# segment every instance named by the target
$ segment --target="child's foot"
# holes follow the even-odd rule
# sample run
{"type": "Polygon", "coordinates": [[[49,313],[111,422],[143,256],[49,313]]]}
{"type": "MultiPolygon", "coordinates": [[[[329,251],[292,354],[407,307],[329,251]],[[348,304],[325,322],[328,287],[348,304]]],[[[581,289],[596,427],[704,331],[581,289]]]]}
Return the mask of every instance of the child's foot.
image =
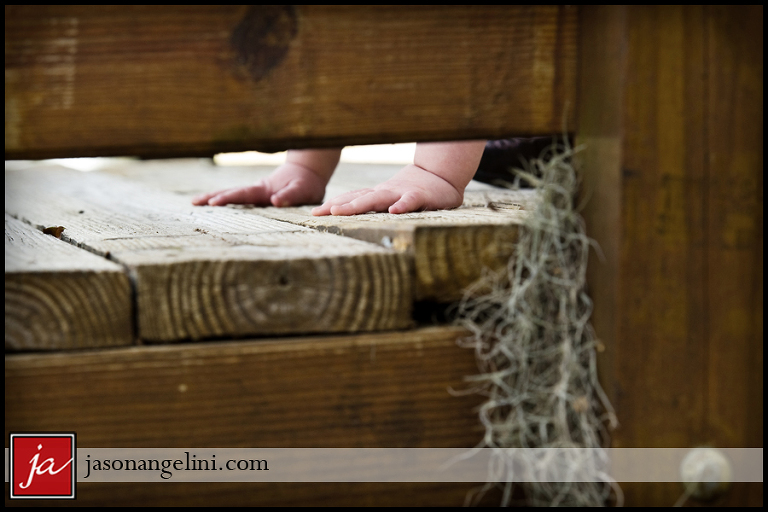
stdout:
{"type": "Polygon", "coordinates": [[[232,188],[196,196],[192,200],[192,204],[199,205],[222,206],[229,204],[253,204],[259,206],[267,206],[271,205],[281,207],[320,203],[324,197],[327,180],[322,178],[308,168],[292,163],[285,163],[279,167],[268,177],[251,186],[232,188]]]}
{"type": "Polygon", "coordinates": [[[463,192],[456,189],[451,183],[431,172],[412,164],[401,169],[395,176],[371,189],[363,189],[343,194],[312,210],[312,214],[317,216],[328,215],[352,215],[370,212],[386,212],[397,214],[428,210],[448,209],[460,206],[463,200],[463,192]]]}

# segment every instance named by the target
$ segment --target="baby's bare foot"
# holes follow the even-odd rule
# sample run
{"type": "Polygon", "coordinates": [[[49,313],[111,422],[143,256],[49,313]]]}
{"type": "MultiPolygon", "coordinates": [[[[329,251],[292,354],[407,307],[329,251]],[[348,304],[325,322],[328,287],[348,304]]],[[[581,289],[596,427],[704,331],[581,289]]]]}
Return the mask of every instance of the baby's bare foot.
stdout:
{"type": "Polygon", "coordinates": [[[252,186],[231,188],[211,193],[198,195],[192,199],[192,204],[199,205],[222,206],[229,204],[253,204],[259,206],[273,205],[279,207],[292,206],[308,204],[316,204],[322,201],[327,181],[305,167],[291,163],[286,163],[274,170],[271,175],[252,186]]]}
{"type": "Polygon", "coordinates": [[[397,214],[419,211],[455,208],[462,204],[463,192],[458,190],[450,183],[441,177],[415,165],[409,165],[400,170],[396,175],[372,189],[361,189],[341,195],[312,210],[312,214],[317,216],[328,215],[352,215],[370,212],[386,212],[397,214]]]}

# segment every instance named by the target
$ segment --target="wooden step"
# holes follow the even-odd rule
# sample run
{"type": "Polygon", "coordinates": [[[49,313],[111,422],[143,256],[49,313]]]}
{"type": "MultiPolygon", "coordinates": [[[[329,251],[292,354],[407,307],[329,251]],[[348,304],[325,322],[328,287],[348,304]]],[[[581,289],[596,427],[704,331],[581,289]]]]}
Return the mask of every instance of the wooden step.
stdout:
{"type": "MultiPolygon", "coordinates": [[[[379,213],[343,217],[333,216],[315,217],[310,214],[311,207],[283,208],[254,208],[250,206],[229,206],[234,209],[314,229],[370,242],[402,252],[412,258],[415,271],[415,299],[447,303],[461,298],[466,288],[476,281],[486,269],[497,270],[506,266],[517,239],[519,227],[536,204],[536,194],[531,190],[511,190],[472,181],[467,189],[462,207],[446,211],[418,212],[402,215],[379,213]]],[[[187,199],[200,193],[226,188],[249,185],[268,175],[275,167],[218,167],[203,159],[180,159],[163,161],[133,162],[104,169],[105,173],[121,176],[151,187],[172,192],[187,199]]],[[[340,164],[327,187],[326,200],[354,189],[371,188],[394,175],[402,167],[394,165],[340,164]]]]}
{"type": "MultiPolygon", "coordinates": [[[[89,348],[128,345],[134,342],[131,288],[128,276],[122,266],[73,246],[11,217],[5,213],[5,350],[59,350],[67,348],[89,348]]],[[[49,227],[55,233],[58,225],[49,227]]]]}
{"type": "Polygon", "coordinates": [[[404,255],[393,250],[232,209],[192,206],[187,199],[112,176],[86,174],[62,168],[44,166],[22,171],[6,171],[6,211],[37,227],[63,226],[62,239],[126,266],[134,283],[138,336],[143,340],[156,342],[235,336],[321,332],[350,332],[395,329],[411,326],[412,299],[411,261],[404,255]]]}
{"type": "MultiPolygon", "coordinates": [[[[192,207],[190,197],[197,192],[255,181],[268,170],[217,168],[202,160],[134,162],[102,172],[82,173],[44,164],[6,164],[6,209],[24,221],[9,219],[37,236],[117,269],[120,276],[130,276],[136,311],[138,346],[113,349],[6,354],[6,431],[77,431],[79,446],[168,447],[474,447],[484,434],[476,412],[483,397],[468,392],[464,378],[477,372],[473,352],[459,347],[456,341],[470,333],[455,327],[412,328],[411,310],[417,299],[452,300],[488,265],[505,264],[523,217],[536,205],[533,195],[473,185],[462,207],[452,211],[389,215],[316,219],[302,209],[192,207]],[[50,225],[62,226],[62,242],[38,231],[50,225]],[[443,284],[430,284],[423,275],[437,275],[443,267],[443,284]],[[260,324],[252,319],[265,308],[274,308],[260,324]],[[301,337],[268,338],[269,333],[302,333],[301,337]],[[201,337],[208,341],[183,343],[201,337]]],[[[462,505],[475,484],[413,484],[247,485],[227,483],[199,488],[177,485],[170,490],[144,484],[80,485],[81,503],[159,504],[173,496],[174,503],[287,504],[422,504],[462,505]]],[[[332,194],[382,181],[396,168],[340,167],[328,192],[332,194]]]]}

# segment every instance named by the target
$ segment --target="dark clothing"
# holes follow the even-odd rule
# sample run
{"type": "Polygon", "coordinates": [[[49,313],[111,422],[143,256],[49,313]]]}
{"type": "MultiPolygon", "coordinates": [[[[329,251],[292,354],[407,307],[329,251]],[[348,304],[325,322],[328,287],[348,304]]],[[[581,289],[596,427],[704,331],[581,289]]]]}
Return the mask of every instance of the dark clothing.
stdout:
{"type": "MultiPolygon", "coordinates": [[[[532,138],[514,138],[488,141],[476,173],[473,179],[489,184],[496,185],[502,182],[512,184],[516,178],[512,168],[525,168],[523,163],[539,157],[545,149],[551,146],[553,142],[553,137],[536,137],[532,138]]],[[[524,180],[520,180],[520,185],[524,187],[529,186],[524,180]]]]}

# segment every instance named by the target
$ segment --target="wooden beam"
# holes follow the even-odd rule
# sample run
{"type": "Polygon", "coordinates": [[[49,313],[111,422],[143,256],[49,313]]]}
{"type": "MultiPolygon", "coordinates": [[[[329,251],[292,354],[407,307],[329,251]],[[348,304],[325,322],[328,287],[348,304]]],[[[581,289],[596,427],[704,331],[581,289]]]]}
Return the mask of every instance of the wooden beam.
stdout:
{"type": "Polygon", "coordinates": [[[59,240],[11,217],[5,213],[5,350],[54,350],[120,346],[132,344],[134,340],[130,282],[127,274],[121,266],[59,240]]]}
{"type": "Polygon", "coordinates": [[[45,166],[32,170],[6,172],[6,211],[36,226],[65,226],[62,239],[127,266],[135,286],[138,336],[145,341],[163,341],[287,333],[364,331],[403,328],[411,325],[412,286],[410,260],[404,255],[377,246],[230,209],[193,207],[187,199],[114,177],[82,173],[61,168],[45,166]]]}
{"type": "Polygon", "coordinates": [[[5,6],[5,159],[109,155],[191,156],[250,149],[272,150],[371,143],[494,138],[507,136],[561,133],[564,119],[573,127],[572,116],[566,116],[566,105],[574,106],[577,34],[576,7],[530,6],[279,6],[148,6],[5,6]]]}
{"type": "MultiPolygon", "coordinates": [[[[77,482],[77,504],[81,506],[189,506],[193,507],[208,506],[214,507],[227,506],[251,507],[255,505],[282,507],[433,507],[437,506],[460,507],[472,502],[467,500],[477,495],[479,484],[453,483],[263,483],[258,482],[238,483],[209,483],[205,484],[176,482],[168,483],[97,483],[77,482]]],[[[477,505],[496,508],[502,500],[500,489],[491,489],[477,505]]],[[[19,500],[9,500],[9,483],[5,482],[5,506],[19,506],[19,500]]]]}
{"type": "MultiPolygon", "coordinates": [[[[483,433],[474,408],[483,400],[479,395],[457,395],[449,391],[467,389],[463,377],[477,373],[473,351],[460,348],[455,341],[469,333],[459,328],[438,327],[399,332],[151,346],[71,353],[5,355],[5,417],[6,441],[10,431],[76,431],[79,447],[278,447],[282,448],[333,447],[474,447],[483,433]]],[[[370,504],[442,503],[460,505],[474,485],[436,484],[223,484],[194,485],[112,484],[78,485],[78,503],[160,504],[174,497],[178,504],[194,503],[327,504],[359,503],[370,504]]]]}
{"type": "MultiPolygon", "coordinates": [[[[589,269],[590,290],[595,302],[595,329],[607,348],[600,367],[602,381],[617,411],[620,427],[613,435],[614,447],[762,447],[762,178],[763,174],[762,95],[762,6],[713,8],[698,6],[629,7],[584,7],[581,19],[582,49],[578,139],[588,146],[583,159],[585,192],[592,195],[585,213],[589,233],[603,247],[604,263],[595,258],[589,269]]],[[[673,504],[683,492],[680,484],[623,485],[628,505],[673,504]]],[[[762,487],[736,487],[718,503],[722,505],[762,505],[762,487]]]]}
{"type": "Polygon", "coordinates": [[[448,388],[463,389],[462,377],[477,373],[472,351],[458,347],[456,339],[469,333],[457,328],[437,327],[400,332],[233,341],[122,348],[113,350],[49,354],[19,354],[6,356],[6,431],[76,430],[81,447],[218,447],[325,447],[473,447],[483,434],[477,417],[470,409],[480,401],[480,396],[453,397],[448,388]],[[441,371],[423,371],[427,366],[441,371]],[[43,406],[48,414],[38,414],[43,406]]]}

